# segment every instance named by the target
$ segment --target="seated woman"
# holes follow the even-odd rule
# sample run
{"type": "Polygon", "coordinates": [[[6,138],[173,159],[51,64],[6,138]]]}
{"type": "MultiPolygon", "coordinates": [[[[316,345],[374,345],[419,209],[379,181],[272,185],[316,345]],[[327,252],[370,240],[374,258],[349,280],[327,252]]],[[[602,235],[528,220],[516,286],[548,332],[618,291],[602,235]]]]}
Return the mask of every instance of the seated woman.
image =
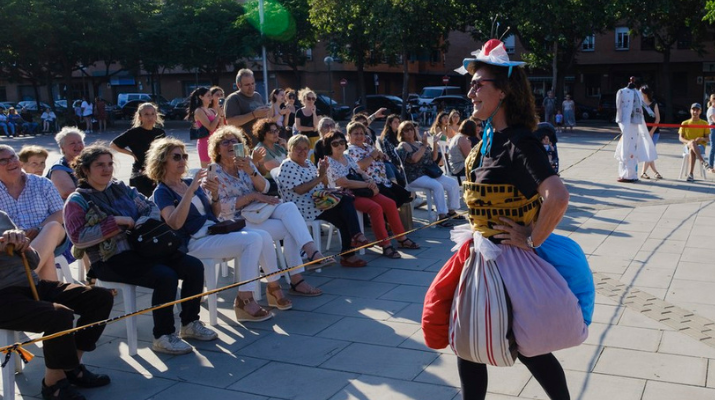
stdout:
{"type": "Polygon", "coordinates": [[[387,117],[385,125],[378,139],[375,147],[383,152],[389,158],[385,163],[386,171],[388,179],[404,187],[406,186],[406,182],[404,172],[399,168],[400,164],[399,156],[397,155],[396,148],[399,144],[397,137],[397,131],[400,124],[400,116],[396,114],[392,114],[387,117]]]}
{"type": "MultiPolygon", "coordinates": [[[[398,128],[398,139],[400,143],[396,150],[402,160],[408,182],[413,187],[431,189],[440,220],[453,215],[460,206],[460,192],[458,183],[454,178],[443,176],[440,171],[435,178],[429,176],[425,169],[435,165],[439,155],[437,146],[433,150],[428,143],[429,134],[424,134],[420,141],[414,122],[409,121],[403,121],[398,128]],[[445,203],[444,192],[448,196],[449,206],[445,203]]],[[[438,224],[443,227],[452,227],[453,223],[448,220],[438,224]]]]}
{"type": "MultiPolygon", "coordinates": [[[[209,141],[209,150],[218,182],[218,195],[220,206],[219,220],[225,220],[240,216],[243,208],[251,203],[263,203],[276,206],[271,215],[259,225],[247,220],[247,227],[270,234],[271,239],[264,250],[265,256],[274,258],[275,251],[273,241],[283,240],[284,252],[289,268],[302,264],[300,253],[302,249],[308,256],[309,261],[325,258],[317,248],[295,204],[290,202],[281,203],[278,198],[264,194],[268,187],[268,181],[258,173],[248,157],[236,157],[233,145],[240,142],[241,138],[236,127],[228,126],[219,129],[209,141]]],[[[291,272],[291,294],[307,296],[317,296],[323,293],[319,289],[311,287],[302,277],[303,267],[291,272]]],[[[323,266],[334,263],[330,258],[315,266],[323,266]]],[[[279,290],[278,281],[273,288],[270,283],[267,291],[279,290]]],[[[275,298],[272,294],[268,294],[269,305],[275,298]]]]}
{"type": "Polygon", "coordinates": [[[327,133],[337,129],[339,130],[337,124],[332,118],[328,117],[322,117],[318,123],[318,130],[320,138],[314,145],[313,152],[314,150],[313,157],[317,165],[317,161],[321,159],[326,155],[323,143],[323,139],[327,133]]]}
{"type": "MultiPolygon", "coordinates": [[[[220,204],[218,200],[218,181],[214,178],[205,180],[201,188],[201,180],[208,174],[205,169],[200,169],[192,179],[183,179],[187,169],[188,154],[182,141],[171,137],[155,140],[147,153],[146,170],[148,176],[158,183],[153,196],[163,218],[169,226],[183,236],[187,244],[188,254],[201,259],[240,258],[240,267],[237,272],[241,281],[251,280],[257,277],[259,272],[259,259],[265,272],[270,273],[278,270],[270,236],[264,232],[247,229],[222,235],[208,235],[208,227],[219,221],[215,217],[220,211],[220,204]],[[266,254],[267,242],[270,247],[270,254],[266,254]]],[[[272,318],[273,314],[258,305],[253,298],[253,290],[260,282],[254,281],[240,287],[234,305],[234,309],[237,321],[262,321],[272,318]]],[[[276,281],[280,276],[270,277],[267,292],[270,304],[283,309],[290,309],[290,301],[283,298],[279,285],[276,281]]]]}
{"type": "MultiPolygon", "coordinates": [[[[285,148],[285,141],[280,136],[281,129],[277,124],[269,119],[260,119],[253,125],[253,133],[259,141],[255,147],[253,153],[261,151],[263,154],[261,161],[256,166],[261,174],[266,178],[270,178],[270,171],[280,166],[281,162],[287,158],[287,151],[285,148]]],[[[261,155],[256,155],[257,159],[261,155]]]]}
{"type": "Polygon", "coordinates": [[[56,163],[52,165],[47,173],[46,177],[50,179],[60,193],[63,200],[73,193],[77,187],[78,181],[71,164],[85,147],[84,139],[86,135],[82,131],[75,127],[64,127],[55,135],[55,139],[60,149],[62,156],[56,163]]]}
{"type": "Polygon", "coordinates": [[[63,202],[58,192],[48,179],[31,174],[27,174],[21,169],[19,159],[13,148],[6,145],[0,145],[0,209],[10,217],[31,241],[32,247],[39,252],[41,261],[37,273],[41,279],[53,281],[57,280],[54,257],[60,255],[70,246],[62,225],[63,221],[62,214],[63,202]]]}
{"type": "Polygon", "coordinates": [[[472,120],[468,119],[461,123],[458,130],[449,143],[448,152],[448,162],[451,173],[458,178],[459,183],[461,183],[461,179],[465,177],[465,159],[470,152],[473,146],[472,142],[472,138],[476,138],[477,134],[477,123],[472,120]]]}
{"type": "MultiPolygon", "coordinates": [[[[397,208],[401,207],[405,203],[412,201],[412,196],[410,192],[398,184],[391,181],[388,176],[387,170],[388,156],[365,142],[367,129],[363,124],[356,122],[348,124],[347,128],[349,144],[347,152],[352,159],[356,161],[361,170],[365,172],[378,186],[379,192],[383,195],[393,200],[397,208]]],[[[401,247],[406,246],[401,243],[401,247]]]]}
{"type": "MultiPolygon", "coordinates": [[[[366,213],[370,216],[373,231],[377,239],[381,241],[384,256],[393,259],[402,258],[387,239],[388,235],[385,225],[386,216],[393,232],[399,235],[405,232],[396,207],[395,201],[381,194],[376,183],[364,172],[360,168],[352,157],[344,154],[346,146],[345,136],[339,132],[330,132],[323,139],[329,162],[328,170],[329,182],[329,187],[337,187],[350,190],[355,194],[354,202],[356,210],[366,213]],[[364,191],[364,189],[370,189],[363,194],[358,193],[357,190],[364,191]],[[358,175],[363,180],[357,180],[358,175]]],[[[402,234],[397,240],[401,247],[413,249],[419,249],[418,245],[402,234]]],[[[365,129],[361,123],[353,122],[348,125],[348,130],[353,129],[353,131],[365,129]]]]}
{"type": "Polygon", "coordinates": [[[349,196],[342,196],[338,202],[331,208],[320,210],[313,199],[313,194],[320,190],[324,190],[328,184],[328,160],[324,158],[319,161],[317,169],[308,159],[308,154],[310,147],[310,140],[304,135],[298,134],[290,138],[288,142],[289,158],[283,161],[280,168],[279,183],[285,201],[295,203],[303,218],[307,221],[312,221],[316,219],[324,220],[334,225],[340,230],[342,243],[342,251],[341,265],[347,267],[363,267],[368,263],[355,255],[350,249],[368,244],[369,242],[360,230],[353,198],[349,196]]]}
{"type": "MultiPolygon", "coordinates": [[[[19,331],[42,332],[47,335],[74,328],[74,315],[79,315],[77,326],[94,323],[108,318],[113,304],[113,297],[108,290],[100,288],[90,288],[77,284],[61,283],[54,280],[41,280],[33,271],[31,278],[37,292],[38,298],[34,298],[20,253],[26,256],[29,266],[33,269],[42,263],[37,251],[31,247],[29,239],[22,230],[18,229],[6,214],[0,210],[0,277],[0,302],[3,306],[3,311],[0,315],[0,328],[19,331]],[[10,256],[6,252],[8,245],[13,245],[15,254],[10,256]]],[[[42,349],[44,357],[45,369],[41,392],[43,399],[85,399],[73,386],[85,388],[101,387],[111,383],[108,376],[91,372],[80,362],[84,353],[95,350],[97,341],[101,335],[105,326],[101,325],[77,332],[72,335],[65,335],[43,342],[42,349]]]]}
{"type": "Polygon", "coordinates": [[[18,154],[19,160],[22,168],[26,173],[42,176],[46,165],[46,160],[49,153],[45,148],[35,145],[24,145],[18,154]]]}
{"type": "Polygon", "coordinates": [[[46,108],[41,116],[41,120],[43,121],[43,128],[42,133],[47,133],[52,132],[55,128],[56,115],[50,108],[46,108]]]}
{"type": "MultiPolygon", "coordinates": [[[[185,298],[202,292],[204,279],[202,262],[179,251],[162,259],[154,260],[146,258],[133,250],[127,238],[126,231],[151,219],[160,220],[159,208],[135,189],[127,186],[113,177],[114,168],[113,155],[109,147],[94,145],[84,149],[75,159],[75,172],[79,180],[79,188],[68,197],[64,210],[66,229],[76,249],[81,249],[87,254],[97,277],[103,280],[141,286],[153,289],[152,306],[175,301],[179,278],[183,281],[181,287],[181,297],[185,298]]],[[[173,310],[170,306],[153,311],[153,351],[171,354],[188,354],[194,348],[183,339],[212,340],[217,337],[217,333],[206,327],[199,321],[200,297],[182,303],[180,337],[176,335],[173,310]]]]}

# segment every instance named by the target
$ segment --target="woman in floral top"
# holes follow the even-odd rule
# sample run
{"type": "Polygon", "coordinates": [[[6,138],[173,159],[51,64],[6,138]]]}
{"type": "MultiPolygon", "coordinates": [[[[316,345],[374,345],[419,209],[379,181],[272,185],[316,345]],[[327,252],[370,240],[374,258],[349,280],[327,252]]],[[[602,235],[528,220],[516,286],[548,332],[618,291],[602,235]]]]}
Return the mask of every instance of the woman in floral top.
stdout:
{"type": "Polygon", "coordinates": [[[389,179],[387,172],[388,157],[383,153],[365,142],[367,129],[363,124],[356,122],[348,124],[347,128],[349,144],[348,149],[348,155],[354,159],[362,170],[378,185],[379,193],[395,201],[397,208],[401,207],[405,203],[412,201],[411,193],[402,186],[389,179]]]}
{"type": "Polygon", "coordinates": [[[385,163],[387,176],[391,180],[395,181],[402,186],[406,186],[406,182],[404,172],[399,168],[401,164],[395,148],[400,144],[397,138],[397,131],[400,124],[400,116],[396,114],[391,114],[386,118],[386,123],[380,136],[376,147],[382,151],[389,159],[385,163]]]}
{"type": "MultiPolygon", "coordinates": [[[[410,239],[403,235],[405,231],[399,216],[394,200],[380,194],[377,183],[370,178],[366,173],[362,171],[354,159],[345,153],[346,142],[345,137],[342,133],[334,131],[327,134],[323,140],[329,162],[328,171],[330,187],[338,186],[344,189],[369,189],[373,195],[369,197],[355,195],[355,208],[369,215],[373,231],[377,239],[381,241],[384,256],[393,259],[401,258],[401,256],[389,242],[385,223],[386,216],[393,232],[399,235],[397,239],[401,248],[418,249],[418,245],[410,239]],[[351,174],[357,174],[362,176],[362,180],[349,179],[351,174]]],[[[364,125],[360,123],[352,123],[347,126],[354,130],[364,125]]]]}
{"type": "MultiPolygon", "coordinates": [[[[218,130],[211,138],[209,144],[209,152],[218,181],[218,197],[221,204],[218,218],[222,221],[240,216],[243,208],[252,203],[263,203],[276,206],[269,218],[259,224],[246,221],[247,227],[268,233],[272,240],[268,249],[264,249],[262,257],[275,259],[272,241],[282,240],[284,244],[284,252],[289,268],[303,264],[300,254],[301,249],[307,254],[309,261],[325,258],[315,244],[295,204],[291,202],[282,202],[278,198],[264,194],[269,186],[267,181],[259,172],[248,157],[236,157],[233,145],[242,141],[239,129],[232,126],[227,126],[218,130]]],[[[306,296],[319,296],[322,291],[309,285],[302,277],[303,267],[291,272],[291,294],[306,296]]],[[[327,265],[334,263],[333,259],[326,259],[318,265],[327,265]]]]}
{"type": "MultiPolygon", "coordinates": [[[[416,127],[411,121],[403,121],[398,128],[398,138],[401,142],[397,150],[404,167],[408,181],[412,187],[424,188],[432,190],[434,200],[440,220],[453,215],[460,206],[460,190],[457,181],[453,178],[442,175],[436,178],[432,178],[425,173],[425,164],[435,163],[438,158],[437,147],[433,150],[428,143],[429,134],[425,134],[420,140],[416,127]],[[444,192],[448,196],[449,206],[445,203],[444,192]]],[[[443,227],[452,227],[453,223],[448,220],[438,224],[443,227]]]]}
{"type": "Polygon", "coordinates": [[[326,158],[320,160],[317,168],[308,159],[308,152],[310,148],[310,140],[304,135],[299,134],[290,138],[288,142],[289,158],[282,163],[279,174],[279,184],[284,200],[294,202],[305,220],[310,221],[317,219],[326,221],[336,226],[341,233],[342,251],[341,265],[347,267],[364,267],[367,263],[355,255],[353,248],[365,245],[369,243],[361,231],[359,225],[352,196],[342,196],[339,202],[334,206],[326,210],[321,210],[316,207],[312,195],[317,191],[325,189],[328,182],[327,168],[329,163],[326,158]]]}

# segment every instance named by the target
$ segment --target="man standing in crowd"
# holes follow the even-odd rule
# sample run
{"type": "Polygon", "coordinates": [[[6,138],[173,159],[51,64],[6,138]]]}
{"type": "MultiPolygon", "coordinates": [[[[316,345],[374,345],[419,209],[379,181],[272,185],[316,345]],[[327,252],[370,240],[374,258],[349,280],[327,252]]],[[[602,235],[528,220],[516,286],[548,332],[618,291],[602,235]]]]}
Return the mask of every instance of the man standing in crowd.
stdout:
{"type": "Polygon", "coordinates": [[[708,140],[709,132],[709,128],[690,128],[685,126],[690,125],[707,125],[707,122],[699,118],[703,107],[698,103],[691,104],[691,118],[682,122],[679,131],[679,140],[686,146],[689,153],[689,159],[690,163],[687,177],[687,181],[694,181],[693,173],[696,159],[703,163],[706,169],[711,169],[711,166],[704,160],[703,155],[705,151],[705,146],[708,140]]]}
{"type": "Polygon", "coordinates": [[[555,113],[556,99],[553,91],[548,91],[547,94],[542,103],[544,109],[545,117],[544,121],[552,124],[553,125],[555,124],[554,117],[555,113]]]}
{"type": "Polygon", "coordinates": [[[270,117],[270,106],[266,105],[261,95],[255,91],[256,85],[253,72],[249,69],[242,69],[238,71],[236,78],[236,83],[238,90],[227,97],[224,104],[225,109],[226,123],[243,129],[246,135],[251,138],[252,146],[258,143],[257,138],[253,135],[252,128],[257,119],[270,117]]]}

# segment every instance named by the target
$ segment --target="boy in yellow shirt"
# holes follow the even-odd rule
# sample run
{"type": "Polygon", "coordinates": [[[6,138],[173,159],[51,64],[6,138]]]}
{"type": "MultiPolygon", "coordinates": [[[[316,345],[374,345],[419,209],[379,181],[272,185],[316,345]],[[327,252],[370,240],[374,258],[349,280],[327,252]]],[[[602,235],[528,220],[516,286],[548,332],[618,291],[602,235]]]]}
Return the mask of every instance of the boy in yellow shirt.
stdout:
{"type": "Polygon", "coordinates": [[[690,161],[689,172],[686,180],[690,182],[694,181],[693,172],[696,158],[704,165],[706,169],[710,170],[711,166],[704,160],[703,156],[709,135],[709,129],[705,128],[688,128],[687,125],[708,125],[705,120],[700,119],[700,115],[702,107],[698,102],[691,105],[691,119],[682,122],[679,131],[679,140],[688,148],[690,161]]]}

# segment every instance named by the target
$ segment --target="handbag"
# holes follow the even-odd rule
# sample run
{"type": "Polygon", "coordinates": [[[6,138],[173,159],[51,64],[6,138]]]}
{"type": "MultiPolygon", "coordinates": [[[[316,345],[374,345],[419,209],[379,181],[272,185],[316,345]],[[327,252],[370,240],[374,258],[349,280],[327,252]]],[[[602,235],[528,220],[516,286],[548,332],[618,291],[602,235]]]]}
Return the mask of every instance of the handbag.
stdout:
{"type": "Polygon", "coordinates": [[[155,259],[161,259],[169,256],[177,252],[183,243],[182,239],[178,235],[175,231],[168,226],[165,222],[150,218],[140,225],[138,225],[126,232],[127,238],[134,251],[144,257],[155,259]]]}
{"type": "MultiPolygon", "coordinates": [[[[366,188],[349,188],[350,192],[352,192],[354,196],[361,197],[372,197],[375,195],[372,189],[366,188]]],[[[348,174],[344,177],[349,180],[356,181],[365,182],[364,178],[359,174],[351,167],[348,174]]]]}
{"type": "Polygon", "coordinates": [[[253,224],[260,224],[266,221],[273,213],[277,206],[274,204],[270,204],[262,202],[255,201],[245,206],[241,211],[241,216],[247,221],[253,224]]]}
{"type": "Polygon", "coordinates": [[[202,126],[198,128],[194,128],[192,125],[189,132],[190,136],[190,140],[196,140],[207,137],[211,134],[210,133],[206,127],[202,126]]]}
{"type": "Polygon", "coordinates": [[[219,222],[215,224],[208,227],[208,235],[214,235],[225,234],[242,230],[246,225],[246,220],[242,218],[235,219],[231,219],[219,222]]]}
{"type": "Polygon", "coordinates": [[[410,202],[412,199],[412,193],[408,191],[403,187],[397,184],[393,183],[390,187],[383,184],[378,184],[379,193],[391,199],[396,202],[396,207],[399,208],[404,204],[410,202]]]}
{"type": "Polygon", "coordinates": [[[442,176],[443,172],[439,166],[433,162],[431,163],[427,163],[423,164],[423,169],[425,174],[431,178],[437,178],[441,176],[442,176]]]}
{"type": "Polygon", "coordinates": [[[325,189],[320,189],[315,191],[310,195],[315,205],[318,210],[325,211],[331,209],[339,204],[345,194],[344,192],[335,190],[325,189]]]}

